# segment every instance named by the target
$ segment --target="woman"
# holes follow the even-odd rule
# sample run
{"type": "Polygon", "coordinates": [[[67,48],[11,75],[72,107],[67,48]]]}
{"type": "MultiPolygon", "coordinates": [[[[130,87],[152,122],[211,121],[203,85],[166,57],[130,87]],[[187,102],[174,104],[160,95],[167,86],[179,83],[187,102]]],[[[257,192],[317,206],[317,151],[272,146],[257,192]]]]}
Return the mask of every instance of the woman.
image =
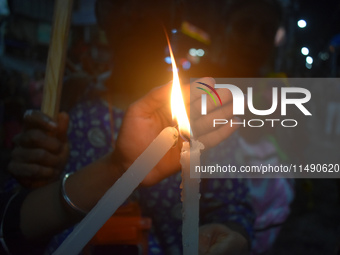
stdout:
{"type": "MultiPolygon", "coordinates": [[[[9,171],[18,176],[35,172],[35,179],[58,177],[61,172],[75,172],[65,184],[67,194],[76,208],[86,211],[90,210],[109,186],[120,176],[137,156],[164,126],[170,125],[169,114],[169,85],[150,93],[143,99],[130,107],[122,121],[122,112],[110,106],[111,97],[107,103],[101,98],[87,100],[86,98],[70,111],[70,159],[65,169],[64,161],[67,152],[65,138],[66,116],[62,115],[57,125],[49,121],[43,121],[45,116],[35,113],[26,118],[28,126],[17,140],[17,145],[9,171]],[[33,159],[38,155],[28,152],[33,147],[35,153],[42,153],[45,157],[33,159]],[[58,132],[57,137],[52,137],[44,131],[58,132]],[[112,160],[117,171],[109,171],[112,160]],[[111,147],[111,137],[115,140],[115,149],[111,147]],[[116,139],[121,123],[123,123],[118,138],[116,139]],[[135,132],[136,125],[142,134],[135,132]],[[34,170],[39,166],[38,173],[34,170]],[[30,141],[29,136],[35,138],[30,141]],[[101,157],[109,152],[108,156],[101,157]]],[[[130,102],[146,90],[170,78],[171,73],[164,71],[162,53],[166,44],[161,23],[155,21],[159,18],[166,19],[169,14],[167,6],[159,1],[142,2],[128,1],[114,2],[113,8],[109,9],[110,1],[99,1],[98,10],[103,9],[111,13],[112,22],[108,23],[108,37],[111,42],[115,59],[112,80],[116,88],[124,88],[124,94],[129,96],[125,102],[130,102]]],[[[218,254],[222,252],[232,252],[236,254],[246,253],[250,245],[249,240],[253,215],[247,199],[247,189],[243,181],[209,180],[202,182],[200,242],[200,250],[203,254],[207,253],[218,254]],[[228,204],[234,205],[233,211],[229,209],[228,204]],[[235,192],[233,198],[226,195],[235,192]]],[[[160,172],[154,171],[144,180],[144,184],[153,186],[149,188],[140,188],[135,195],[143,208],[143,213],[153,218],[153,226],[150,253],[179,254],[182,250],[179,230],[181,226],[180,209],[180,192],[179,188],[180,180],[178,160],[180,152],[175,148],[157,168],[160,172]],[[173,208],[169,218],[169,208],[173,208]]],[[[21,213],[21,230],[25,236],[35,239],[42,236],[50,236],[71,225],[81,218],[81,214],[74,211],[57,198],[60,182],[55,182],[42,188],[36,189],[24,198],[21,213]]],[[[209,144],[214,145],[231,134],[235,130],[223,127],[218,135],[212,135],[204,128],[193,131],[208,149],[209,144]]],[[[69,230],[52,239],[46,250],[51,253],[71,230],[69,230]]],[[[223,106],[230,109],[230,103],[223,106]]],[[[225,104],[231,97],[226,97],[225,104]]],[[[46,246],[37,247],[46,249],[46,246]]]]}

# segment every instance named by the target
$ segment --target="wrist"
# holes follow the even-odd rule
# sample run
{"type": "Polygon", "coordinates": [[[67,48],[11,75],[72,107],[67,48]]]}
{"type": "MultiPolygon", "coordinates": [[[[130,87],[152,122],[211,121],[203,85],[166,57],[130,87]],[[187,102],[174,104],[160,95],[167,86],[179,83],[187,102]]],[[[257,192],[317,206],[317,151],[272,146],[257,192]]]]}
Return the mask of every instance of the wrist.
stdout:
{"type": "Polygon", "coordinates": [[[123,167],[119,163],[113,156],[111,152],[100,159],[93,163],[87,166],[81,170],[76,172],[70,176],[64,184],[65,193],[66,193],[69,200],[84,211],[90,211],[111,186],[119,179],[124,171],[123,167]]]}
{"type": "Polygon", "coordinates": [[[60,191],[61,199],[62,203],[67,211],[69,211],[74,215],[78,217],[82,217],[86,215],[88,212],[77,206],[69,197],[66,191],[66,182],[68,178],[72,173],[71,174],[67,173],[68,174],[65,174],[61,180],[60,191]]]}

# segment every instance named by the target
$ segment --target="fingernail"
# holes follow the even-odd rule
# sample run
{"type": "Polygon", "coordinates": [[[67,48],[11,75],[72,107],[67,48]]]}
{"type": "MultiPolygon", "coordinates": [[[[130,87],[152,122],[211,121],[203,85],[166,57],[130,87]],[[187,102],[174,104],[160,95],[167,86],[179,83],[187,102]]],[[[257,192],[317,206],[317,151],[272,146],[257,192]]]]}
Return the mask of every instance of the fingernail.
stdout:
{"type": "Polygon", "coordinates": [[[33,111],[32,109],[28,109],[30,110],[26,110],[24,114],[24,118],[26,118],[28,116],[32,115],[33,111]]]}
{"type": "Polygon", "coordinates": [[[43,120],[49,124],[47,125],[53,126],[51,127],[56,127],[57,125],[55,122],[45,115],[43,115],[43,120]]]}
{"type": "Polygon", "coordinates": [[[52,120],[46,116],[45,115],[43,116],[42,117],[44,121],[45,122],[49,125],[53,127],[57,127],[57,124],[52,120]]]}
{"type": "Polygon", "coordinates": [[[53,121],[49,120],[48,123],[50,126],[57,127],[57,124],[53,121]]]}

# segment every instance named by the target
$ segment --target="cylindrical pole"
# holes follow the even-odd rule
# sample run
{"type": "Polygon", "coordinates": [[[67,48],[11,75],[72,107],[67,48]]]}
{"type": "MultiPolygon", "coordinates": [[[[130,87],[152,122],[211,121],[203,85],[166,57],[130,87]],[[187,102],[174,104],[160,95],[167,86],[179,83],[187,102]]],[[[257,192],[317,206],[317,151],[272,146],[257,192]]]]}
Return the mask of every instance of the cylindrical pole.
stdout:
{"type": "Polygon", "coordinates": [[[42,112],[55,119],[59,109],[60,98],[65,64],[65,60],[68,38],[68,34],[72,12],[72,8],[73,0],[56,0],[54,10],[53,25],[46,68],[46,69],[43,98],[41,108],[42,112]]]}

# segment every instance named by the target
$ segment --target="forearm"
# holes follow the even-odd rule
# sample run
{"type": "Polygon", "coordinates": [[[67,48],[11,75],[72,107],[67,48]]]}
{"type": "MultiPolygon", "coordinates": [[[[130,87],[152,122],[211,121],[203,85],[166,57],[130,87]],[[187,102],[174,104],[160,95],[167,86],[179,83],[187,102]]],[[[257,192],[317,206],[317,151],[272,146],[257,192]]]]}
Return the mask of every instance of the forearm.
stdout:
{"type": "MultiPolygon", "coordinates": [[[[70,226],[81,219],[81,215],[78,215],[63,202],[60,189],[60,181],[59,181],[33,191],[26,197],[21,208],[21,221],[20,225],[23,235],[30,239],[34,239],[44,237],[49,237],[70,226]]],[[[104,194],[118,179],[124,171],[113,157],[110,153],[99,160],[91,164],[69,177],[65,185],[65,189],[68,196],[72,202],[85,211],[89,211],[98,201],[104,194]]]]}

